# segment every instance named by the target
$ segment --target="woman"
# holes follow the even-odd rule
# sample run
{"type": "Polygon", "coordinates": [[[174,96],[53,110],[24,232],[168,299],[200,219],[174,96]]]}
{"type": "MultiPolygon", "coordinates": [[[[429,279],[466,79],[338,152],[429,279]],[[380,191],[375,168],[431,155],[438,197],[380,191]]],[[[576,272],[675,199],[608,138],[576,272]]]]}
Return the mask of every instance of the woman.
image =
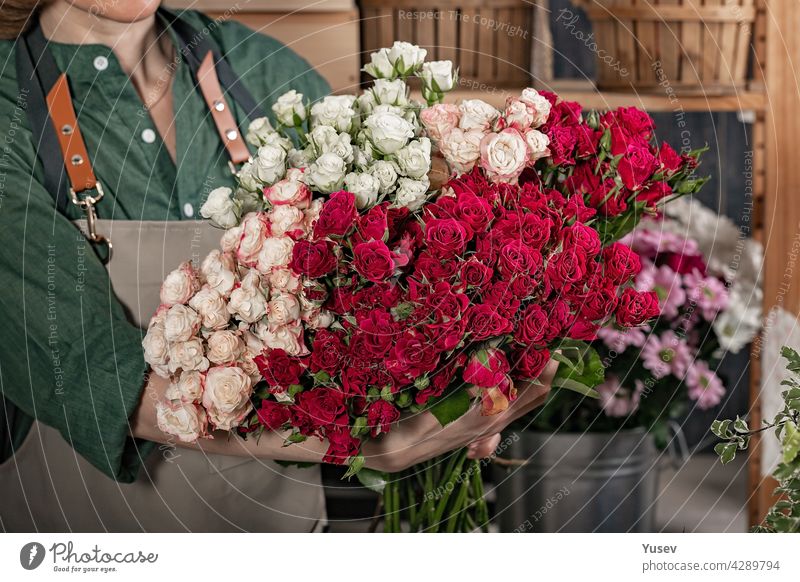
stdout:
{"type": "MultiPolygon", "coordinates": [[[[206,195],[215,187],[232,183],[229,168],[249,155],[239,130],[291,87],[313,100],[325,95],[329,86],[301,58],[279,43],[232,22],[216,22],[192,11],[177,16],[159,9],[159,0],[53,0],[42,2],[15,0],[0,4],[0,55],[4,64],[0,84],[0,131],[4,140],[0,166],[1,274],[0,309],[5,325],[0,337],[0,384],[4,398],[7,451],[0,460],[0,522],[5,530],[86,531],[314,531],[324,522],[324,502],[317,469],[288,468],[271,461],[320,462],[327,445],[314,439],[287,448],[277,433],[246,442],[221,435],[194,445],[172,442],[156,427],[155,406],[167,388],[166,381],[147,373],[141,346],[143,325],[157,303],[157,288],[165,273],[188,256],[203,257],[220,236],[194,218],[206,195]]],[[[443,429],[429,413],[404,420],[383,439],[364,447],[368,467],[394,471],[470,443],[472,457],[489,455],[497,443],[496,432],[544,400],[550,381],[525,387],[512,408],[500,415],[482,418],[475,410],[443,429]]]]}

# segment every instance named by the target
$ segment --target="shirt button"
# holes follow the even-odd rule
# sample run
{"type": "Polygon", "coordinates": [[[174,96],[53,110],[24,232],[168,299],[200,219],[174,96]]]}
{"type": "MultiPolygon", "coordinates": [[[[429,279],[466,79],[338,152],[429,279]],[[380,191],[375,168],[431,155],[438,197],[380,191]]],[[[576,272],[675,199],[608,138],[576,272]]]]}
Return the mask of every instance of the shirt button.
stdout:
{"type": "Polygon", "coordinates": [[[96,56],[93,62],[94,67],[99,71],[104,71],[108,66],[108,59],[104,56],[96,56]]]}
{"type": "Polygon", "coordinates": [[[183,211],[186,217],[191,218],[194,214],[194,209],[191,203],[186,203],[183,208],[183,211]]]}
{"type": "Polygon", "coordinates": [[[146,143],[150,144],[155,142],[156,136],[155,131],[149,128],[142,130],[141,136],[142,140],[146,143]]]}

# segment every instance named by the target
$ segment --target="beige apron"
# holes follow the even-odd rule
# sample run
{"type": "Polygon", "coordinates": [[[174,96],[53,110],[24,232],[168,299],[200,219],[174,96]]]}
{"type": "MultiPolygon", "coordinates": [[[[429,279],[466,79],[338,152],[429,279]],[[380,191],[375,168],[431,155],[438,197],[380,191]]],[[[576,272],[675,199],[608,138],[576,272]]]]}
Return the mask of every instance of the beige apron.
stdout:
{"type": "MultiPolygon", "coordinates": [[[[129,484],[115,482],[79,456],[56,430],[36,421],[24,442],[13,457],[0,465],[0,528],[6,531],[213,532],[247,531],[266,532],[301,532],[320,531],[325,521],[324,496],[318,467],[290,469],[269,461],[243,457],[215,455],[180,448],[162,447],[147,458],[136,482],[129,484]]],[[[111,238],[115,250],[108,269],[115,294],[126,307],[131,321],[144,328],[158,306],[160,285],[167,273],[189,258],[199,262],[211,249],[218,248],[221,231],[201,221],[123,221],[98,220],[98,232],[111,238]]]]}

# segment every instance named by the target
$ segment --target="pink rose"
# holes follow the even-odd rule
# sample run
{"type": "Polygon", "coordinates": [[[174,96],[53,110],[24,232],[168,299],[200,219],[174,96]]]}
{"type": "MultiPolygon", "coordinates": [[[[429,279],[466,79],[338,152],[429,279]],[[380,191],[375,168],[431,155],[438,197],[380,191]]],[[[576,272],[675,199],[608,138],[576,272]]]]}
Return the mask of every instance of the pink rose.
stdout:
{"type": "Polygon", "coordinates": [[[301,181],[302,175],[302,171],[297,169],[289,169],[286,178],[265,189],[263,197],[275,206],[289,205],[299,209],[306,209],[310,203],[311,199],[311,192],[307,185],[301,181]]]}
{"type": "Polygon", "coordinates": [[[439,142],[445,134],[458,125],[460,117],[459,109],[456,105],[450,104],[437,104],[422,110],[420,114],[420,119],[426,130],[429,137],[435,141],[439,142]]]}
{"type": "Polygon", "coordinates": [[[258,257],[264,242],[270,234],[271,227],[266,213],[249,213],[243,220],[241,226],[242,230],[240,239],[236,254],[240,262],[246,266],[251,267],[255,266],[258,261],[258,257]]]}

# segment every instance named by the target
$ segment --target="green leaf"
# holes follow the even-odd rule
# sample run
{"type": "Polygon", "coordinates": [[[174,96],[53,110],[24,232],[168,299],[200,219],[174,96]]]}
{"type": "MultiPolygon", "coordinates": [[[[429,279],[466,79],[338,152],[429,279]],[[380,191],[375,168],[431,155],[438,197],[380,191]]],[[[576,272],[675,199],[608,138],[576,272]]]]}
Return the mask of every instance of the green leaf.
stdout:
{"type": "Polygon", "coordinates": [[[735,443],[719,443],[714,447],[714,451],[719,455],[722,464],[726,464],[734,459],[736,454],[737,446],[735,443]]]}
{"type": "Polygon", "coordinates": [[[570,340],[561,343],[556,349],[562,349],[562,354],[570,354],[575,360],[570,359],[567,363],[559,359],[560,364],[555,376],[556,379],[571,380],[589,388],[593,388],[604,381],[604,367],[597,351],[587,343],[570,340]],[[561,347],[565,345],[566,351],[561,347]]]}
{"type": "Polygon", "coordinates": [[[714,420],[711,426],[711,430],[713,434],[721,439],[725,439],[730,438],[731,435],[729,431],[729,428],[732,423],[732,421],[728,419],[724,420],[714,420]]]}
{"type": "Polygon", "coordinates": [[[353,476],[358,474],[362,469],[365,463],[365,459],[363,455],[360,454],[353,457],[350,457],[348,461],[348,468],[344,475],[343,474],[343,479],[348,479],[353,476]]]}
{"type": "Polygon", "coordinates": [[[791,372],[796,374],[800,374],[800,354],[795,350],[787,346],[783,346],[781,349],[781,353],[782,357],[788,360],[787,369],[791,372]]]}
{"type": "Polygon", "coordinates": [[[733,424],[734,430],[738,433],[744,434],[749,432],[749,428],[748,425],[744,419],[742,419],[737,415],[736,419],[733,424]]]}
{"type": "Polygon", "coordinates": [[[598,399],[599,395],[596,390],[578,381],[567,378],[555,378],[552,383],[553,387],[563,388],[577,392],[588,397],[598,399]]]}
{"type": "Polygon", "coordinates": [[[783,461],[786,463],[791,463],[800,453],[800,431],[793,422],[787,422],[785,426],[785,430],[782,444],[783,446],[783,461]]]}
{"type": "Polygon", "coordinates": [[[463,389],[458,389],[438,399],[429,409],[443,427],[459,418],[469,410],[471,399],[468,393],[463,389]]]}
{"type": "Polygon", "coordinates": [[[363,468],[356,473],[356,477],[363,486],[379,494],[382,494],[387,483],[388,479],[388,474],[368,468],[363,468]]]}

